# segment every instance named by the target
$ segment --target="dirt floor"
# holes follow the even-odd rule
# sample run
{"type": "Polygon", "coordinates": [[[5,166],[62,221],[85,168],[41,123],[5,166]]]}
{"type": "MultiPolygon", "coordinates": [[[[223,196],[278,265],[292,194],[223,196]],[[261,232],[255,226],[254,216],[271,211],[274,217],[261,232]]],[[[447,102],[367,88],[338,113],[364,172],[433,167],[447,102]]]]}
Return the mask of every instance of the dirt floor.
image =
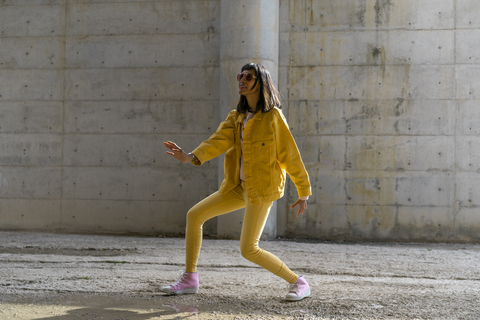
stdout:
{"type": "Polygon", "coordinates": [[[285,281],[247,261],[240,256],[238,240],[205,240],[199,261],[200,291],[195,295],[168,296],[161,293],[160,287],[174,282],[184,262],[184,239],[0,232],[0,319],[41,319],[45,320],[94,319],[116,320],[125,319],[139,320],[168,319],[415,319],[480,319],[480,245],[449,244],[341,243],[309,243],[290,241],[262,241],[261,246],[277,255],[297,273],[305,275],[312,288],[312,297],[299,302],[287,302],[283,299],[287,291],[285,281]]]}

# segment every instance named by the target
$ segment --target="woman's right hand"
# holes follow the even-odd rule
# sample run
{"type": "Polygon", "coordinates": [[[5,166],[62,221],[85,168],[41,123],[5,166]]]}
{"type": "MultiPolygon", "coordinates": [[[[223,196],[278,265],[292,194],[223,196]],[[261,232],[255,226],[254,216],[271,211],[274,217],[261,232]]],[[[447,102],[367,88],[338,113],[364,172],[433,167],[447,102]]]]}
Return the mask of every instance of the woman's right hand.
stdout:
{"type": "Polygon", "coordinates": [[[187,153],[182,150],[178,145],[171,141],[166,141],[168,142],[164,142],[165,147],[166,147],[172,151],[170,151],[165,152],[170,155],[171,155],[176,159],[180,161],[185,163],[192,162],[194,158],[193,159],[193,155],[187,153]]]}

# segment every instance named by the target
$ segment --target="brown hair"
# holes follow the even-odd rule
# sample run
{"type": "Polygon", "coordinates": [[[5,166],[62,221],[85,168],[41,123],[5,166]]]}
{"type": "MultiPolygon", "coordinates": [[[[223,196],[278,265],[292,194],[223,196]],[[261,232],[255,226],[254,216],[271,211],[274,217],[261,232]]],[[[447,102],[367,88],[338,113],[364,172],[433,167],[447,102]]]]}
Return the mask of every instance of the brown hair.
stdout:
{"type": "MultiPolygon", "coordinates": [[[[267,69],[262,65],[254,63],[250,63],[243,66],[241,71],[250,70],[248,71],[254,70],[255,74],[255,82],[253,87],[260,84],[260,95],[258,100],[257,105],[256,111],[268,112],[275,106],[281,109],[279,93],[274,86],[271,76],[267,69]]],[[[237,105],[237,111],[240,113],[244,113],[249,110],[248,101],[244,95],[240,95],[239,101],[237,105]]]]}

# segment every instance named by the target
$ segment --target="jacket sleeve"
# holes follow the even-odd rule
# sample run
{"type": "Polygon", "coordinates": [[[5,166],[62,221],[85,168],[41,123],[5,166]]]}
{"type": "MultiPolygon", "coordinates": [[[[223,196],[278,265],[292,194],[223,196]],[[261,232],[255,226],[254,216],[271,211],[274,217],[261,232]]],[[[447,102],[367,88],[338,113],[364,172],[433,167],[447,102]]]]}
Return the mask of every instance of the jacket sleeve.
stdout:
{"type": "Polygon", "coordinates": [[[281,166],[289,175],[296,187],[299,198],[309,196],[312,194],[311,190],[311,186],[309,181],[309,177],[294,139],[288,127],[288,125],[281,111],[276,112],[276,121],[274,122],[275,126],[277,158],[281,166]]]}
{"type": "Polygon", "coordinates": [[[192,153],[197,157],[198,161],[192,162],[195,165],[199,166],[205,162],[210,160],[220,155],[228,150],[232,146],[234,142],[235,128],[235,115],[236,111],[232,110],[227,117],[226,120],[221,123],[214,134],[213,134],[206,140],[199,145],[192,153]]]}

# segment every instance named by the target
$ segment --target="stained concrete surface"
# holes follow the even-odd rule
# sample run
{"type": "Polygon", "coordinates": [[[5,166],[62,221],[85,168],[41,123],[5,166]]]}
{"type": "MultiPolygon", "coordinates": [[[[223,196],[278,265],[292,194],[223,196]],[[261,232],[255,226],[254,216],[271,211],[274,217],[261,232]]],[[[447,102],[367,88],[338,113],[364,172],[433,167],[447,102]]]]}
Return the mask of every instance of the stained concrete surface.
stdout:
{"type": "Polygon", "coordinates": [[[198,295],[172,296],[161,294],[160,287],[175,281],[178,270],[183,268],[184,239],[54,234],[40,233],[0,232],[0,319],[40,319],[44,320],[95,319],[262,319],[480,319],[480,245],[459,244],[369,243],[335,243],[329,242],[263,241],[260,245],[278,256],[297,273],[305,275],[312,288],[312,297],[299,302],[287,302],[283,300],[286,290],[286,282],[240,257],[238,240],[204,240],[199,265],[201,287],[198,295]]]}
{"type": "MultiPolygon", "coordinates": [[[[478,47],[480,28],[480,1],[464,0],[152,0],[0,0],[0,218],[3,230],[59,232],[133,233],[179,235],[185,230],[185,214],[191,206],[217,190],[223,173],[222,161],[216,159],[196,169],[165,155],[162,142],[170,139],[189,152],[210,136],[231,109],[235,108],[238,97],[235,77],[245,62],[262,62],[271,73],[282,96],[283,111],[299,147],[313,187],[305,220],[291,219],[290,205],[297,199],[296,188],[287,182],[286,197],[279,200],[271,224],[279,236],[358,241],[385,241],[480,242],[480,120],[480,51],[478,47]]],[[[215,219],[204,233],[214,236],[238,237],[241,214],[215,219]]]]}

